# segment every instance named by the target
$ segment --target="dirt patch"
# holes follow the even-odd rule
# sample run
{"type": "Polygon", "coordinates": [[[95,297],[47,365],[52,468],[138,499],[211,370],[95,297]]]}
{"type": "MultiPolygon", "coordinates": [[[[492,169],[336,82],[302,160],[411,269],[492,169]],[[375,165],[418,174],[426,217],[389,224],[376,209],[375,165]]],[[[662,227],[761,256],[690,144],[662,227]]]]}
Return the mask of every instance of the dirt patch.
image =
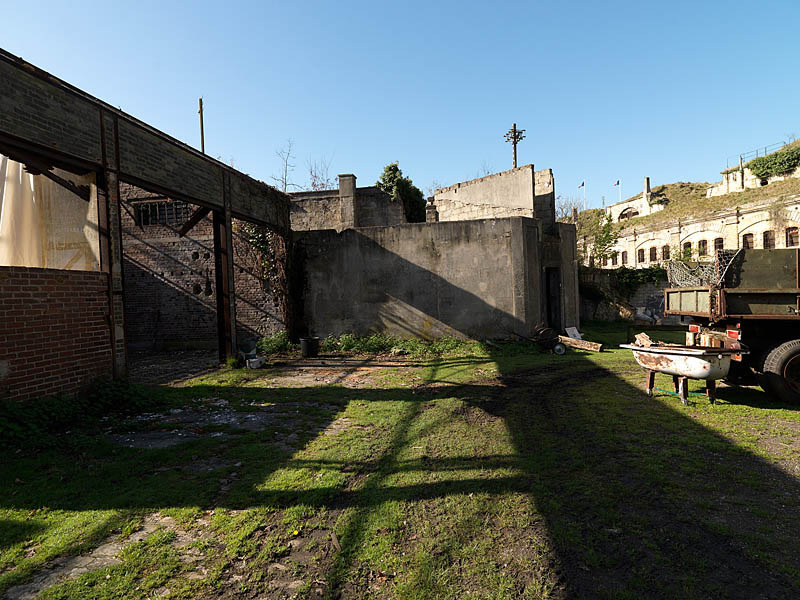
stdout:
{"type": "Polygon", "coordinates": [[[130,353],[128,362],[129,370],[129,380],[134,383],[149,384],[161,384],[173,386],[179,385],[192,378],[219,369],[219,360],[217,351],[201,350],[190,350],[159,353],[130,353]]]}
{"type": "Polygon", "coordinates": [[[270,368],[277,369],[277,373],[270,377],[267,387],[287,387],[291,388],[304,387],[313,387],[325,385],[339,385],[354,389],[370,387],[376,383],[375,378],[387,369],[392,369],[410,365],[409,361],[396,358],[381,357],[364,359],[334,356],[328,356],[315,359],[299,359],[275,362],[270,368]]]}
{"type": "MultiPolygon", "coordinates": [[[[225,400],[214,398],[201,399],[206,403],[206,408],[185,408],[173,409],[165,413],[149,413],[141,415],[127,422],[131,430],[123,432],[106,431],[107,438],[114,443],[131,448],[148,449],[166,448],[202,438],[227,438],[242,432],[262,431],[273,426],[296,429],[300,424],[307,424],[311,421],[305,413],[311,408],[331,415],[342,408],[336,405],[312,402],[260,403],[250,403],[250,410],[236,410],[225,400]]],[[[298,438],[296,433],[277,437],[285,445],[291,446],[298,438]]]]}

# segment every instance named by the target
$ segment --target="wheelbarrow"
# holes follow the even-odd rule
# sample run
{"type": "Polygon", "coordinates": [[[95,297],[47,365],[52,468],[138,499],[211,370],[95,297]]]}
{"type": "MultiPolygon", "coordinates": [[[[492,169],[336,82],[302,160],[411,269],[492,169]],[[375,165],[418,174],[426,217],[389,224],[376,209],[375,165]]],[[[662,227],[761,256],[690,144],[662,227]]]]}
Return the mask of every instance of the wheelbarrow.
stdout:
{"type": "Polygon", "coordinates": [[[544,326],[539,326],[534,329],[532,337],[527,336],[514,332],[510,332],[518,337],[537,344],[541,349],[553,352],[554,354],[561,355],[565,354],[566,350],[566,346],[560,341],[558,333],[551,328],[544,326]]]}

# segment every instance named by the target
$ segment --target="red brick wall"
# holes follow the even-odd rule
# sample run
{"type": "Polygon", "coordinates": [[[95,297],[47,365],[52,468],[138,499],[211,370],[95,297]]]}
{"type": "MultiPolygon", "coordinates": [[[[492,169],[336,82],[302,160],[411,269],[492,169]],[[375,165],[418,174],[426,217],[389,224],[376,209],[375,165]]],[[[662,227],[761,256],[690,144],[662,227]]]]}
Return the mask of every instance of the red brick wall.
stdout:
{"type": "MultiPolygon", "coordinates": [[[[178,237],[178,224],[162,224],[137,226],[128,211],[122,211],[124,293],[127,347],[134,352],[181,348],[217,348],[217,332],[213,236],[211,216],[204,217],[185,237],[178,237]]],[[[234,219],[234,267],[238,342],[284,330],[283,318],[269,285],[264,283],[258,268],[259,263],[234,219]]],[[[130,201],[146,198],[152,194],[124,183],[121,195],[130,201]]]]}
{"type": "Polygon", "coordinates": [[[72,271],[0,266],[0,397],[23,400],[43,397],[59,393],[74,394],[95,379],[112,376],[112,361],[108,314],[108,275],[98,272],[72,271]]]}

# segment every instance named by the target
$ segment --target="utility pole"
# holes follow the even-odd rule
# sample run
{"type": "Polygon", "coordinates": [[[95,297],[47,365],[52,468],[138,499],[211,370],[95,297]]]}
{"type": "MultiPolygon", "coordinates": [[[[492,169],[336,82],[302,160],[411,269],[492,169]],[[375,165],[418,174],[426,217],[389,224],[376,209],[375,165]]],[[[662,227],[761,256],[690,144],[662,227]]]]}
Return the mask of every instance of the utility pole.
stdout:
{"type": "Polygon", "coordinates": [[[199,111],[198,111],[200,118],[200,123],[201,145],[201,152],[205,153],[204,146],[204,132],[203,109],[203,100],[201,96],[199,99],[199,111]]]}
{"type": "Polygon", "coordinates": [[[525,129],[517,129],[516,124],[517,123],[513,123],[512,127],[505,135],[505,142],[511,142],[513,147],[513,168],[517,168],[517,143],[525,138],[525,129]]]}

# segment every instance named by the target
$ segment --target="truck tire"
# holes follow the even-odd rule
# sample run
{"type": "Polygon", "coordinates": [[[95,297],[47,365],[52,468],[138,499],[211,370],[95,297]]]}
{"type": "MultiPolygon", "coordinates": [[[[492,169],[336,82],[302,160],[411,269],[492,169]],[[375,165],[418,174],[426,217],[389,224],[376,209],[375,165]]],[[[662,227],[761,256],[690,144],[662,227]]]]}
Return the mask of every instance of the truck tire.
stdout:
{"type": "Polygon", "coordinates": [[[758,381],[755,373],[752,368],[748,365],[740,362],[732,361],[728,375],[724,378],[724,382],[730,385],[741,386],[746,386],[757,385],[758,381]]]}
{"type": "Polygon", "coordinates": [[[800,339],[785,342],[768,352],[764,360],[760,379],[762,387],[768,392],[776,396],[784,402],[795,404],[800,404],[800,339]]]}

